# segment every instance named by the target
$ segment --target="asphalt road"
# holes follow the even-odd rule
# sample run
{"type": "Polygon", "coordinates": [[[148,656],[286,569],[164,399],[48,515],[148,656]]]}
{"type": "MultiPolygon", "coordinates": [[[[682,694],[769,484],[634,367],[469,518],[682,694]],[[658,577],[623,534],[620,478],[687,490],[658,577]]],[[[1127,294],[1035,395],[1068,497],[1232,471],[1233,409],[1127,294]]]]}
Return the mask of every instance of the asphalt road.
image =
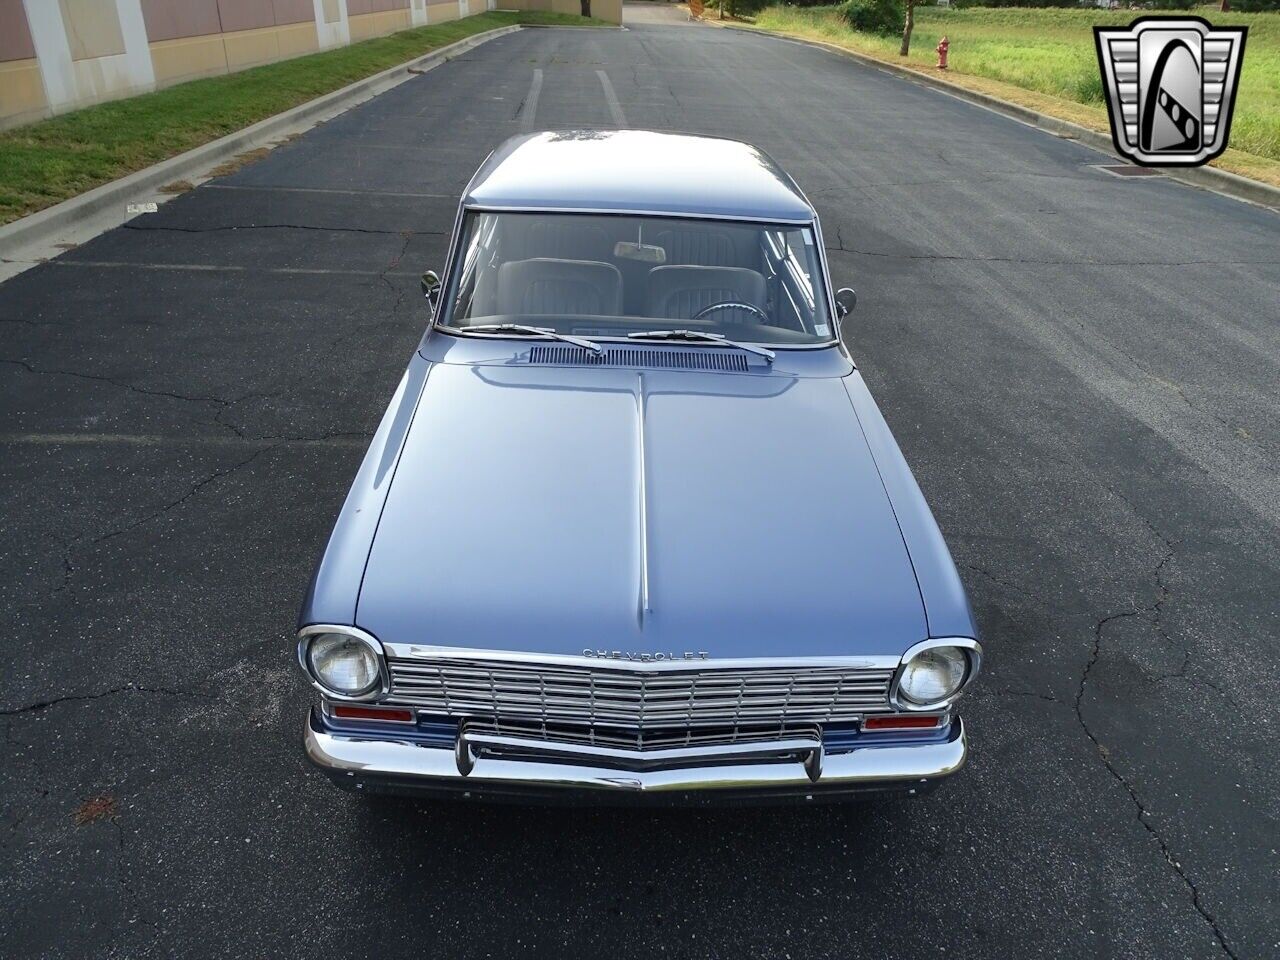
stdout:
{"type": "Polygon", "coordinates": [[[1264,958],[1280,955],[1279,635],[1280,631],[1280,216],[1159,178],[1122,180],[1094,168],[1102,155],[911,83],[801,45],[702,26],[645,24],[628,31],[529,30],[493,41],[322,126],[264,158],[0,286],[0,494],[3,498],[0,822],[0,955],[7,957],[519,956],[1264,958]],[[518,130],[620,124],[741,137],[763,145],[798,179],[824,215],[835,279],[860,291],[848,341],[950,540],[984,631],[989,668],[964,710],[974,735],[971,767],[932,797],[838,807],[697,812],[575,811],[367,801],[337,791],[306,767],[298,739],[309,692],[292,660],[295,609],[363,451],[424,324],[416,274],[441,263],[457,194],[488,150],[518,130]]]}

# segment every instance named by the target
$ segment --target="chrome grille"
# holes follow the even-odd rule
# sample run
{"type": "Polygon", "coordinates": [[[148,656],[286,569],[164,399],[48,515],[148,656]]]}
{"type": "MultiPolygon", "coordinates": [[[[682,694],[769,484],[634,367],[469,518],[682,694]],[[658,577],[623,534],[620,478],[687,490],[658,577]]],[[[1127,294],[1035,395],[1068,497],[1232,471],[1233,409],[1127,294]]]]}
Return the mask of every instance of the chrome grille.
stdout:
{"type": "Polygon", "coordinates": [[[464,729],[469,732],[527,738],[555,743],[563,743],[641,751],[652,751],[704,746],[724,746],[769,743],[784,739],[802,738],[821,743],[822,733],[818,724],[749,726],[688,726],[647,728],[641,727],[588,726],[572,724],[555,724],[526,720],[474,719],[465,722],[464,729]]]}
{"type": "Polygon", "coordinates": [[[893,670],[847,667],[721,668],[657,671],[461,658],[390,660],[391,690],[389,701],[456,718],[494,718],[646,728],[692,725],[742,726],[754,723],[778,726],[854,719],[866,713],[888,711],[887,694],[893,670]]]}

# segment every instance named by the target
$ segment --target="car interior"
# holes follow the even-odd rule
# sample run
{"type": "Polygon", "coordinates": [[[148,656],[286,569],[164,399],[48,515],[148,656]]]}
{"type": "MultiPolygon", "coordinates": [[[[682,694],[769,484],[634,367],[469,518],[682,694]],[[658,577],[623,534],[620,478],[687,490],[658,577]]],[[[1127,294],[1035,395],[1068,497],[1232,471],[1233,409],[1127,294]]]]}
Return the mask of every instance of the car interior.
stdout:
{"type": "Polygon", "coordinates": [[[626,216],[557,214],[471,213],[450,324],[459,327],[496,322],[525,322],[583,336],[625,336],[628,332],[683,328],[761,342],[821,342],[831,338],[823,296],[814,294],[814,279],[820,275],[811,231],[807,228],[700,220],[679,220],[626,216]]]}

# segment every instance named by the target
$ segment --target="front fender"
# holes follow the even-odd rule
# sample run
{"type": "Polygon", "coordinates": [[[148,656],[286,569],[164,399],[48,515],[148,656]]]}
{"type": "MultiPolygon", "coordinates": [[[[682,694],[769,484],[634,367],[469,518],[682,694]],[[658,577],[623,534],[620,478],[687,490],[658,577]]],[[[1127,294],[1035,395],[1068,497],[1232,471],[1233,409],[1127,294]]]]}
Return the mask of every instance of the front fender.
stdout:
{"type": "Polygon", "coordinates": [[[367,560],[401,452],[432,364],[415,351],[367,451],[313,575],[299,614],[298,628],[315,623],[354,625],[356,606],[367,560]]]}

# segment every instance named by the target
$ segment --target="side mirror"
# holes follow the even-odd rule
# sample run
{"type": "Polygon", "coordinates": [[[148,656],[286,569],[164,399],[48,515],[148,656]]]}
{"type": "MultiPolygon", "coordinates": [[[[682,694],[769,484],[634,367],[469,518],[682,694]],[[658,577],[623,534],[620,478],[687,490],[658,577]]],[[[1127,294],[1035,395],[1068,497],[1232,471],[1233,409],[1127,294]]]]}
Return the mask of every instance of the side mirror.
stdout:
{"type": "Polygon", "coordinates": [[[851,288],[845,287],[838,290],[835,296],[839,317],[843,318],[850,314],[856,305],[857,299],[856,292],[851,288]]]}
{"type": "Polygon", "coordinates": [[[438,304],[441,287],[441,282],[435,271],[428,270],[421,276],[421,289],[425,298],[430,305],[433,315],[438,304]]]}

